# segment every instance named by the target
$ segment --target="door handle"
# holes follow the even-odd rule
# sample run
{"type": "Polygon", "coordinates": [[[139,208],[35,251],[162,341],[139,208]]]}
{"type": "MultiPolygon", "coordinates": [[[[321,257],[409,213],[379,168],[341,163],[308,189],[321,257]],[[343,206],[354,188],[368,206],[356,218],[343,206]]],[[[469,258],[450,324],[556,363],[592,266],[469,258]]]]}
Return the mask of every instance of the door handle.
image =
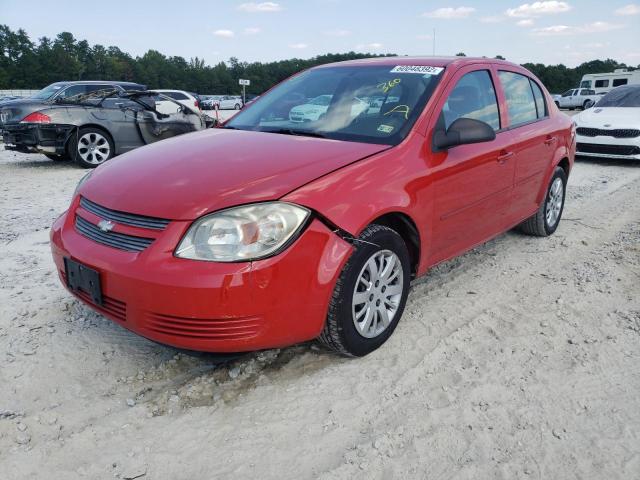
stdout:
{"type": "Polygon", "coordinates": [[[514,154],[514,152],[504,152],[506,153],[501,153],[497,158],[497,162],[502,165],[504,165],[510,157],[511,158],[514,154]]]}
{"type": "Polygon", "coordinates": [[[548,135],[544,141],[544,144],[547,145],[551,145],[556,141],[557,137],[548,135]]]}

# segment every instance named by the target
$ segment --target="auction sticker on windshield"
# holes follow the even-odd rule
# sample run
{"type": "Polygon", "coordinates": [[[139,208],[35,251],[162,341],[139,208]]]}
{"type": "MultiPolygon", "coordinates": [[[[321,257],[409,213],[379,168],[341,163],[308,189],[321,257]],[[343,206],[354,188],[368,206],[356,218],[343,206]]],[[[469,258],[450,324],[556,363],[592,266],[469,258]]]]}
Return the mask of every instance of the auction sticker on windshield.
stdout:
{"type": "Polygon", "coordinates": [[[410,65],[402,65],[400,66],[396,66],[389,72],[394,73],[413,73],[427,75],[437,75],[445,69],[442,67],[437,67],[421,65],[414,66],[410,65]]]}

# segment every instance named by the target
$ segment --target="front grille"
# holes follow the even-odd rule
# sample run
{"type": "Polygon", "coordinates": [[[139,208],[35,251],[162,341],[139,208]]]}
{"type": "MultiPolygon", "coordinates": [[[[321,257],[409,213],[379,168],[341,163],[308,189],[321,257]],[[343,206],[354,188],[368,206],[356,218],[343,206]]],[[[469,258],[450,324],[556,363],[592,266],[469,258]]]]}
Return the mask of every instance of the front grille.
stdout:
{"type": "Polygon", "coordinates": [[[640,154],[640,147],[637,146],[596,144],[584,143],[577,143],[577,153],[585,153],[615,155],[628,156],[640,154]]]}
{"type": "Polygon", "coordinates": [[[147,316],[146,328],[154,332],[168,335],[207,340],[237,340],[250,338],[258,334],[263,327],[263,323],[260,317],[229,318],[213,319],[206,319],[186,318],[153,313],[149,313],[147,316]]]}
{"type": "Polygon", "coordinates": [[[95,225],[89,222],[76,214],[75,224],[76,230],[84,236],[98,243],[122,250],[134,252],[140,252],[147,248],[155,239],[139,237],[115,232],[105,232],[101,230],[95,225]]]}
{"type": "Polygon", "coordinates": [[[580,127],[576,130],[578,135],[590,137],[603,136],[608,136],[616,138],[634,138],[640,136],[640,130],[636,129],[602,129],[594,128],[580,127]]]}
{"type": "Polygon", "coordinates": [[[99,205],[81,196],[80,202],[80,206],[84,209],[106,220],[111,220],[124,225],[132,226],[156,230],[164,230],[171,220],[134,214],[113,210],[107,208],[99,205]]]}

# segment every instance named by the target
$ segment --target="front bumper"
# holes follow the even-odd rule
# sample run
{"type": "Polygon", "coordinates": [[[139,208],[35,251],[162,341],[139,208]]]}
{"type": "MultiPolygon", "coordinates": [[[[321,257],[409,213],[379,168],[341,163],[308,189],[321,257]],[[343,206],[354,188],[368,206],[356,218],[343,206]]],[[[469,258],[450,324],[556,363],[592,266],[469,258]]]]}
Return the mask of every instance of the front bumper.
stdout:
{"type": "Polygon", "coordinates": [[[77,126],[62,124],[45,124],[25,123],[23,124],[4,125],[2,132],[5,149],[17,151],[25,153],[49,153],[53,154],[64,155],[67,141],[77,126]]]}
{"type": "Polygon", "coordinates": [[[617,138],[606,136],[599,136],[591,137],[577,134],[576,139],[577,143],[576,150],[576,156],[594,157],[615,159],[632,160],[640,160],[640,138],[617,138]]]}
{"type": "Polygon", "coordinates": [[[188,260],[174,257],[173,250],[191,222],[172,222],[152,246],[141,252],[125,252],[94,242],[79,233],[74,226],[78,198],[69,210],[58,219],[51,229],[51,246],[54,260],[62,282],[66,287],[64,258],[69,257],[99,271],[104,303],[98,307],[84,292],[71,292],[90,307],[135,333],[161,343],[185,349],[216,352],[237,352],[282,347],[316,338],[323,328],[331,295],[338,276],[353,247],[315,218],[296,241],[280,254],[271,258],[247,263],[220,263],[188,260]]]}

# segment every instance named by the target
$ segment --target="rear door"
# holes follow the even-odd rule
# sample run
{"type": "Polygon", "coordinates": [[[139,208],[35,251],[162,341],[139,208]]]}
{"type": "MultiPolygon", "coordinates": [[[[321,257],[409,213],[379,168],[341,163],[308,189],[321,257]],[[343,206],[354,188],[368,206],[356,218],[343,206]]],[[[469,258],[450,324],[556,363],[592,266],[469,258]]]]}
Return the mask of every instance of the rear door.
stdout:
{"type": "Polygon", "coordinates": [[[511,223],[521,220],[531,215],[537,208],[537,196],[546,171],[549,165],[558,142],[558,135],[554,131],[549,117],[547,104],[541,88],[536,81],[521,73],[504,70],[498,70],[498,77],[505,95],[505,100],[508,128],[512,135],[513,145],[513,151],[515,155],[515,174],[513,195],[510,208],[511,223]]]}
{"type": "Polygon", "coordinates": [[[493,236],[505,228],[509,200],[513,184],[514,163],[512,158],[510,132],[502,129],[494,78],[490,65],[483,66],[475,65],[460,69],[450,83],[446,94],[436,107],[440,112],[433,130],[447,129],[457,118],[472,118],[489,124],[496,132],[495,141],[457,146],[442,152],[434,152],[432,158],[432,175],[434,186],[433,234],[430,240],[433,244],[434,262],[448,258],[493,236]]]}

